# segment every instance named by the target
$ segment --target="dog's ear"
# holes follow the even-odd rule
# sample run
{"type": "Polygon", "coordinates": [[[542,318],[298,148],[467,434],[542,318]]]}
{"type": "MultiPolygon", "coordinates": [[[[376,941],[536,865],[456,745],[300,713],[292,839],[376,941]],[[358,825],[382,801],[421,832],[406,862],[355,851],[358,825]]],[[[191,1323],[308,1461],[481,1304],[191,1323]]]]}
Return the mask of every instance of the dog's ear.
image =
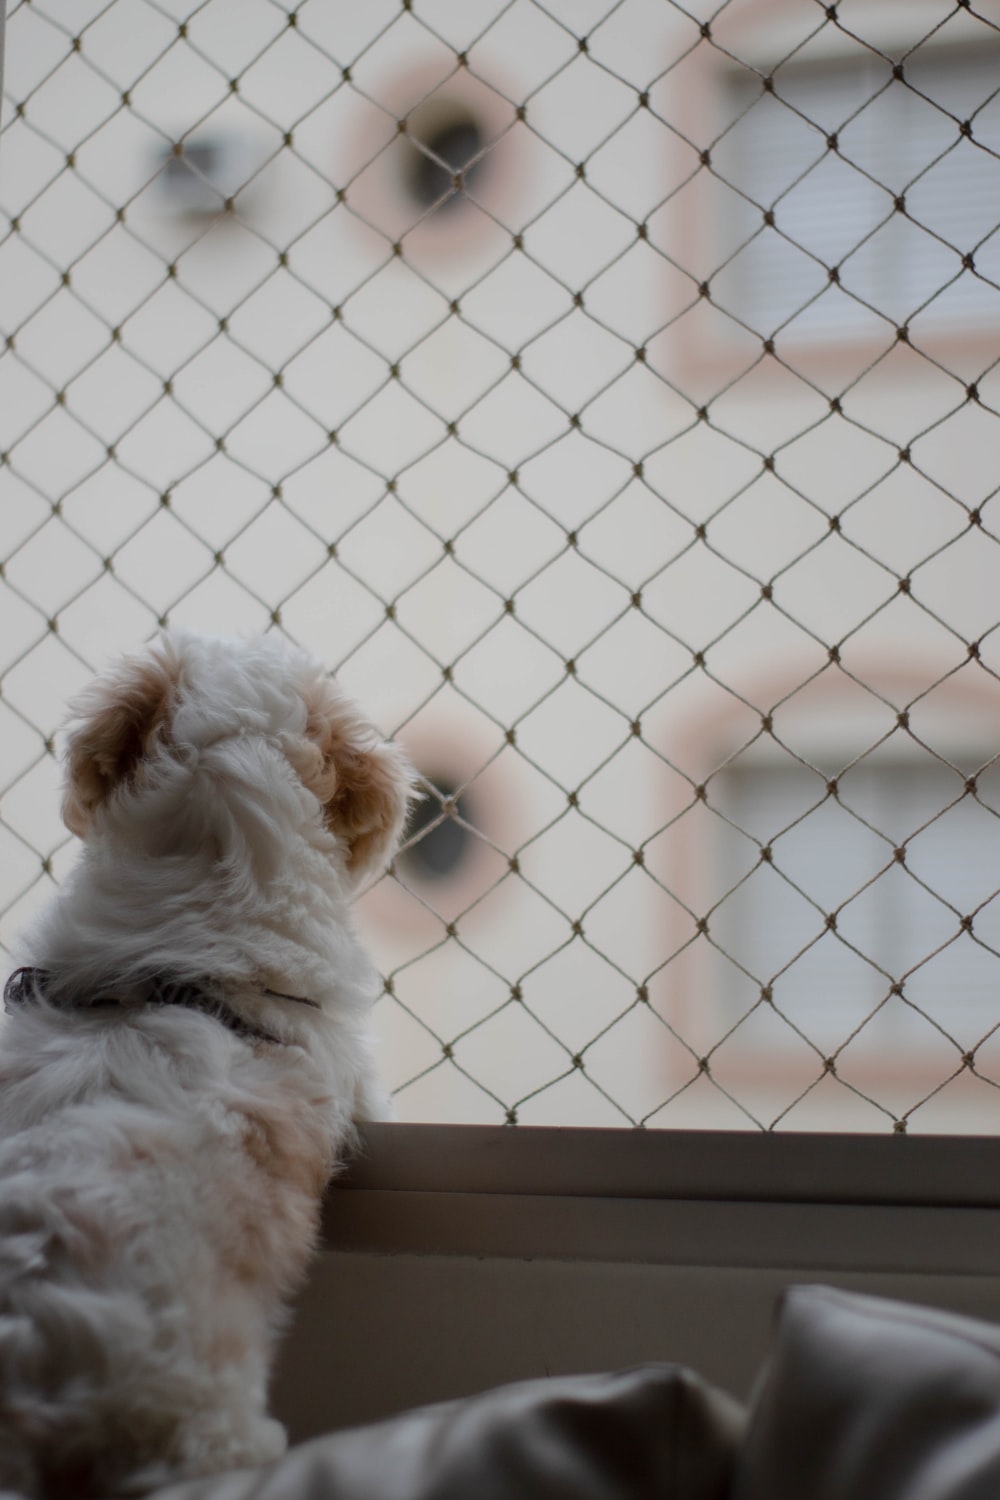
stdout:
{"type": "Polygon", "coordinates": [[[411,796],[411,776],[398,750],[389,742],[380,742],[365,749],[349,750],[338,762],[338,788],[323,810],[327,825],[346,839],[349,848],[348,869],[357,883],[380,872],[394,855],[403,833],[411,796]]]}
{"type": "Polygon", "coordinates": [[[326,826],[345,843],[348,853],[348,870],[356,885],[378,873],[389,862],[400,842],[413,792],[413,773],[399,747],[381,738],[332,683],[325,679],[312,697],[306,731],[307,737],[320,753],[322,771],[300,768],[305,782],[320,800],[326,826]]]}
{"type": "Polygon", "coordinates": [[[124,658],[112,671],[90,684],[72,705],[73,716],[67,739],[66,780],[62,809],[63,818],[70,831],[81,837],[85,836],[95,812],[108,801],[117,789],[132,782],[158,731],[169,716],[178,681],[178,665],[170,650],[163,648],[143,657],[124,658]]]}

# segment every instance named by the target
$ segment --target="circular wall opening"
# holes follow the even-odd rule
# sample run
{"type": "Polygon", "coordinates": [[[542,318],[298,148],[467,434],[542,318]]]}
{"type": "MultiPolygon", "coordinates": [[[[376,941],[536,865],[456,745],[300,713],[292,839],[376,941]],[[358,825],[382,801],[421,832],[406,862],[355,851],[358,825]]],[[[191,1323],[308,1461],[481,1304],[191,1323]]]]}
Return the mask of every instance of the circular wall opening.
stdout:
{"type": "MultiPolygon", "coordinates": [[[[370,96],[356,100],[356,127],[338,133],[332,178],[345,183],[346,201],[357,211],[360,234],[381,233],[419,273],[444,272],[445,263],[462,263],[467,256],[498,257],[511,241],[508,224],[518,219],[532,167],[524,152],[531,149],[526,129],[506,94],[463,69],[441,76],[441,61],[416,58],[393,75],[373,79],[370,96]]],[[[464,265],[455,291],[447,290],[449,298],[458,294],[468,273],[464,265]]]]}
{"type": "Polygon", "coordinates": [[[397,866],[405,878],[425,882],[440,881],[452,877],[473,851],[475,837],[469,826],[471,819],[467,795],[456,795],[457,787],[446,777],[424,777],[427,790],[412,812],[407,829],[407,845],[397,858],[397,866]]]}
{"type": "Polygon", "coordinates": [[[483,153],[487,135],[483,123],[473,111],[458,100],[432,99],[412,112],[407,121],[406,149],[403,160],[403,182],[409,196],[424,210],[436,207],[437,213],[452,213],[464,204],[464,190],[480,185],[486,168],[487,157],[483,153]]]}

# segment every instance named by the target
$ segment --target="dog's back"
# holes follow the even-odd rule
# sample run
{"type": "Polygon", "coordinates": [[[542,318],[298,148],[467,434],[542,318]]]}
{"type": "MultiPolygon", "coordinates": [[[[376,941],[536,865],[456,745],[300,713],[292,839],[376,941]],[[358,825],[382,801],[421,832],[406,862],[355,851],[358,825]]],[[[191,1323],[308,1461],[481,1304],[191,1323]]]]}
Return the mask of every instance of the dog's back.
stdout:
{"type": "Polygon", "coordinates": [[[30,1497],[97,1497],[131,1487],[142,1489],[174,1476],[267,1460],[282,1450],[283,1432],[265,1413],[267,1371],[284,1299],[301,1273],[314,1237],[318,1202],[334,1154],[322,1122],[322,1078],[299,1049],[250,1048],[205,1016],[173,1013],[66,1017],[42,1006],[7,1019],[0,1082],[0,1487],[30,1497]]]}
{"type": "Polygon", "coordinates": [[[114,666],[81,696],[68,740],[64,817],[82,841],[79,858],[32,932],[0,1041],[0,1486],[48,1500],[81,1500],[265,1460],[280,1451],[284,1433],[265,1413],[267,1372],[283,1308],[312,1251],[323,1190],[337,1157],[353,1141],[353,1120],[381,1106],[367,1018],[377,981],[349,919],[351,897],[392,856],[402,831],[411,787],[409,768],[314,662],[274,641],[231,642],[180,634],[114,666]]]}

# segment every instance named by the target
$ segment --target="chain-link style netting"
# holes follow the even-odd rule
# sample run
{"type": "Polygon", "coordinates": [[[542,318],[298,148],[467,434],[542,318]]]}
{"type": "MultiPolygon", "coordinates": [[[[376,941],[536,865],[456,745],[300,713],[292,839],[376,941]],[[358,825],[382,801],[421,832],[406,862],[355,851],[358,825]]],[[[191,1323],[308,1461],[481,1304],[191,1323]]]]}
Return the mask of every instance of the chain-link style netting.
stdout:
{"type": "Polygon", "coordinates": [[[57,816],[56,733],[66,699],[109,654],[172,622],[229,630],[279,629],[316,651],[412,752],[428,787],[409,847],[359,911],[387,979],[377,1007],[386,1069],[403,1118],[690,1125],[993,1130],[1000,1116],[999,521],[995,456],[1000,440],[1000,12],[994,0],[730,0],[11,0],[0,161],[0,815],[2,931],[9,942],[73,855],[57,816]]]}

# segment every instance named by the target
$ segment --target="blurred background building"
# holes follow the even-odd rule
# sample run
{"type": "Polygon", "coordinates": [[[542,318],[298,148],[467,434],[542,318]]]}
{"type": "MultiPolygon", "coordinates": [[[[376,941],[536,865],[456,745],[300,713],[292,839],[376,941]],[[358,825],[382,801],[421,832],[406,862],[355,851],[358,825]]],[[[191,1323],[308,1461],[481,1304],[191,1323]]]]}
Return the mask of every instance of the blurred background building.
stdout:
{"type": "Polygon", "coordinates": [[[104,659],[170,623],[229,633],[277,629],[314,650],[412,752],[427,789],[408,849],[358,910],[387,981],[377,1007],[384,1063],[402,1118],[576,1124],[993,1131],[1000,1120],[1000,686],[1000,507],[996,501],[1000,338],[1000,6],[938,0],[715,0],[11,0],[0,157],[0,934],[8,945],[73,857],[58,815],[57,731],[67,698],[104,659]]]}

